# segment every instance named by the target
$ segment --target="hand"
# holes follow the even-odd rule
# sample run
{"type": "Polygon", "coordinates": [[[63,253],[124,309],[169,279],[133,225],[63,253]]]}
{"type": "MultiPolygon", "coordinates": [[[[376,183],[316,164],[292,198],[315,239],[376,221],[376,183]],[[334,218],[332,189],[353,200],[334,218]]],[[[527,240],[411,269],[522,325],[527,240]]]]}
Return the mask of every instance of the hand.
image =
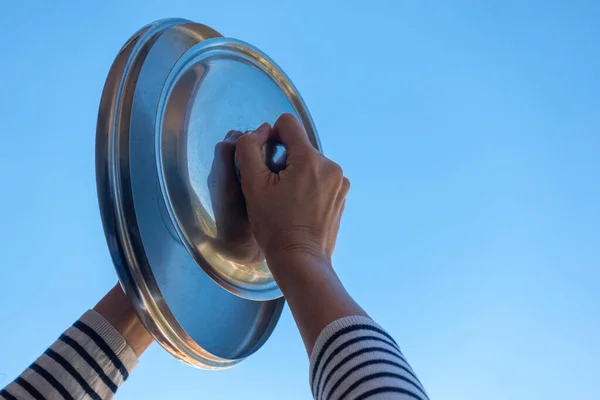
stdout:
{"type": "Polygon", "coordinates": [[[338,232],[340,222],[350,184],[337,164],[326,158],[312,146],[303,128],[292,114],[285,114],[280,117],[272,128],[268,124],[264,124],[254,132],[244,135],[238,139],[236,154],[241,176],[241,187],[246,200],[247,212],[251,227],[257,242],[264,252],[270,265],[270,260],[297,254],[313,256],[330,263],[338,232]],[[287,148],[287,158],[285,168],[277,173],[272,172],[265,164],[261,149],[269,139],[276,139],[287,148]]]}
{"type": "Polygon", "coordinates": [[[236,173],[234,159],[236,142],[242,133],[238,131],[230,131],[225,137],[223,141],[218,143],[215,147],[214,157],[208,179],[208,186],[215,218],[217,234],[215,246],[232,260],[244,263],[253,263],[263,261],[264,257],[253,236],[247,213],[243,194],[236,173]]]}

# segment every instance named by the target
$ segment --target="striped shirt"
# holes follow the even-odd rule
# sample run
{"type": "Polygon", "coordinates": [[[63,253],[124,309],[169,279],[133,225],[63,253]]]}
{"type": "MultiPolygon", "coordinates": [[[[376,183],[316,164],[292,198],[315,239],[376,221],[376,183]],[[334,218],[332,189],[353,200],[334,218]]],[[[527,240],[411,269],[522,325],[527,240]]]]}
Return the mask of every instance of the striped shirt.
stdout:
{"type": "Polygon", "coordinates": [[[316,400],[339,399],[351,399],[355,400],[376,399],[429,400],[426,392],[394,340],[386,331],[368,317],[353,316],[340,319],[331,323],[321,332],[313,349],[310,359],[310,383],[313,395],[316,400]]]}
{"type": "MultiPolygon", "coordinates": [[[[310,358],[310,372],[309,377],[313,395],[316,400],[339,399],[382,399],[429,400],[422,385],[409,365],[393,338],[369,318],[355,316],[340,319],[327,326],[318,337],[310,358]]],[[[8,400],[71,399],[111,399],[119,387],[127,378],[137,363],[137,357],[116,329],[95,311],[89,310],[13,382],[0,391],[0,399],[8,400]]]]}

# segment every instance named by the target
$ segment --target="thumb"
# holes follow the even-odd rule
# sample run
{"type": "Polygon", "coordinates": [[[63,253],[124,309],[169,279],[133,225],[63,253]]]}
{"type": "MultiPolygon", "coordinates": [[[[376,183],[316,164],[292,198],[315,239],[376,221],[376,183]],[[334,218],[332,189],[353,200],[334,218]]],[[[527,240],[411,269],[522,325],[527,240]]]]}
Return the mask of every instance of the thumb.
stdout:
{"type": "Polygon", "coordinates": [[[270,172],[264,162],[262,154],[262,148],[269,138],[271,133],[271,128],[268,123],[264,123],[259,128],[252,132],[243,135],[237,140],[236,145],[235,157],[240,171],[240,175],[252,177],[266,172],[270,172]]]}
{"type": "Polygon", "coordinates": [[[292,114],[283,114],[278,118],[273,127],[273,136],[279,139],[285,146],[289,152],[296,152],[311,148],[312,146],[306,133],[303,126],[300,123],[292,114]]]}

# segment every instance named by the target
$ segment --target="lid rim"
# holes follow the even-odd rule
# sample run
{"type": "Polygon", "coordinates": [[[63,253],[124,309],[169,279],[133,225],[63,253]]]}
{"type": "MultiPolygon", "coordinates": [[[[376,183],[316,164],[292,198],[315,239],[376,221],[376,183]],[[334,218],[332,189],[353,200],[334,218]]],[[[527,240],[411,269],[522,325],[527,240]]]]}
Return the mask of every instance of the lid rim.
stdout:
{"type": "MultiPolygon", "coordinates": [[[[121,118],[125,106],[123,102],[123,90],[131,79],[130,74],[134,65],[140,62],[139,58],[144,56],[144,49],[164,31],[179,25],[192,23],[189,20],[172,18],[156,21],[141,29],[123,46],[111,68],[102,96],[98,121],[96,147],[96,167],[99,202],[106,239],[120,283],[129,298],[137,315],[155,339],[172,355],[188,365],[208,369],[218,369],[229,368],[241,362],[244,358],[228,360],[218,357],[197,346],[194,353],[188,345],[194,342],[176,322],[164,301],[157,303],[151,292],[160,293],[154,281],[154,290],[148,286],[148,271],[143,273],[139,262],[147,263],[143,246],[135,240],[140,238],[132,202],[128,208],[123,194],[132,190],[129,181],[121,176],[121,169],[129,167],[120,165],[118,136],[127,129],[120,130],[121,118]],[[179,333],[171,325],[174,320],[179,333]]],[[[126,133],[120,140],[128,140],[128,129],[126,133]]]]}
{"type": "MultiPolygon", "coordinates": [[[[249,324],[241,323],[238,327],[251,327],[248,332],[240,329],[231,331],[227,339],[218,339],[219,345],[198,339],[198,330],[190,329],[189,321],[180,322],[176,316],[206,317],[208,321],[224,321],[229,324],[232,320],[217,315],[212,310],[190,313],[173,298],[173,291],[165,287],[164,276],[155,275],[156,259],[147,240],[149,221],[155,222],[155,216],[138,218],[141,181],[142,160],[151,157],[156,159],[152,172],[146,167],[145,178],[157,173],[159,185],[154,190],[166,212],[163,221],[170,220],[174,235],[186,249],[190,259],[196,260],[180,233],[182,227],[176,220],[165,183],[160,142],[161,133],[159,127],[168,97],[168,88],[174,84],[178,75],[177,66],[185,66],[185,58],[194,59],[199,49],[223,46],[247,58],[249,52],[255,57],[257,66],[281,89],[306,128],[313,145],[320,150],[321,146],[309,112],[293,84],[276,64],[257,49],[241,41],[221,37],[219,33],[206,26],[183,19],[165,19],[149,24],[131,37],[119,52],[110,70],[102,95],[98,119],[96,143],[96,179],[101,216],[107,242],[119,280],[137,315],[154,338],[171,354],[186,364],[207,369],[222,369],[234,366],[260,348],[269,337],[278,321],[285,302],[277,285],[262,291],[252,290],[251,296],[244,295],[242,288],[235,287],[221,277],[216,278],[203,267],[205,274],[222,288],[245,302],[265,304],[254,311],[241,303],[233,303],[213,291],[214,299],[223,299],[226,311],[237,315],[243,310],[250,310],[249,324]],[[162,41],[174,31],[189,36],[190,44],[171,65],[163,85],[151,88],[158,89],[158,106],[155,110],[152,145],[155,153],[135,147],[137,152],[145,151],[144,157],[130,153],[130,146],[139,146],[139,110],[144,102],[134,96],[138,87],[148,88],[148,79],[144,86],[138,79],[145,61],[160,37],[162,41]],[[162,296],[160,288],[164,289],[170,303],[162,296]],[[208,344],[213,353],[201,347],[208,344]],[[132,175],[132,167],[138,172],[132,175]]],[[[201,291],[207,288],[206,283],[201,287],[194,283],[201,291]]],[[[186,272],[186,278],[199,275],[186,272]]],[[[200,298],[187,296],[187,300],[200,298]]]]}

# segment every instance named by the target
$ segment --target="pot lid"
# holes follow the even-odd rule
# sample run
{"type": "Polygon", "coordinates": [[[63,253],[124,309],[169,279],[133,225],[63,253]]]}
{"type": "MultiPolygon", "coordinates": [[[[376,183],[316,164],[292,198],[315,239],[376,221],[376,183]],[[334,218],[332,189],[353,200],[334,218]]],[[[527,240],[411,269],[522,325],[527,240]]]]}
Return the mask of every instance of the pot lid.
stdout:
{"type": "MultiPolygon", "coordinates": [[[[265,122],[273,123],[282,113],[292,113],[301,121],[313,145],[319,149],[320,144],[308,110],[292,83],[275,63],[259,50],[241,41],[224,37],[207,26],[180,19],[168,19],[152,23],[135,34],[120,51],[111,68],[103,92],[98,119],[96,161],[99,201],[107,241],[122,285],[143,323],[163,347],[186,363],[207,368],[222,368],[236,364],[261,346],[273,330],[284,304],[283,298],[250,231],[234,162],[235,138],[265,122]]],[[[277,146],[266,153],[276,159],[284,156],[282,146],[277,146]]]]}

